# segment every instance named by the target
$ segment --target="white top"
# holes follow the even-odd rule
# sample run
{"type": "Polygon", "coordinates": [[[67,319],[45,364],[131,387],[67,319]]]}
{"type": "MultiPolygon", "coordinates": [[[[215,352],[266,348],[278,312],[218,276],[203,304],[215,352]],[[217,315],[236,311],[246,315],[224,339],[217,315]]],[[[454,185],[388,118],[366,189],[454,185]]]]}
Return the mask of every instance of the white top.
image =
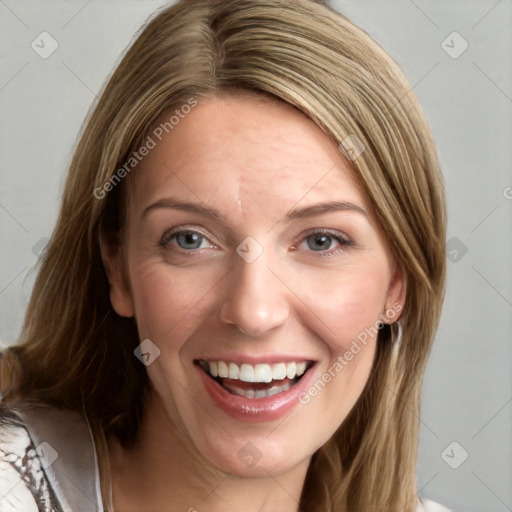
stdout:
{"type": "Polygon", "coordinates": [[[421,501],[423,502],[418,505],[418,512],[452,512],[447,508],[433,501],[424,499],[421,501]]]}
{"type": "MultiPolygon", "coordinates": [[[[91,430],[80,414],[72,411],[56,409],[44,406],[22,410],[16,409],[16,413],[0,407],[0,512],[104,512],[101,497],[96,451],[91,430]]],[[[450,512],[450,510],[430,500],[422,500],[418,505],[417,512],[450,512]]]]}

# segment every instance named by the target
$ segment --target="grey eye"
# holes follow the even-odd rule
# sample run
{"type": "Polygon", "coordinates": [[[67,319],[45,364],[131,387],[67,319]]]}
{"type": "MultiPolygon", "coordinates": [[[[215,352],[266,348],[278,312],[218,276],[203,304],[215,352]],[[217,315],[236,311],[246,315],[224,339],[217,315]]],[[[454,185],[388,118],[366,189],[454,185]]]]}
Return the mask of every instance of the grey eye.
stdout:
{"type": "Polygon", "coordinates": [[[160,246],[171,248],[170,245],[177,246],[181,249],[187,251],[191,251],[209,246],[208,239],[204,235],[199,232],[190,230],[183,230],[179,231],[170,231],[165,233],[159,243],[160,246]]]}
{"type": "Polygon", "coordinates": [[[314,251],[324,251],[330,249],[333,242],[333,237],[325,234],[318,233],[311,235],[306,238],[308,248],[314,251]]]}
{"type": "Polygon", "coordinates": [[[204,240],[204,236],[199,233],[195,232],[181,232],[176,234],[171,237],[176,239],[176,242],[179,247],[186,250],[194,250],[200,248],[204,240]]]}

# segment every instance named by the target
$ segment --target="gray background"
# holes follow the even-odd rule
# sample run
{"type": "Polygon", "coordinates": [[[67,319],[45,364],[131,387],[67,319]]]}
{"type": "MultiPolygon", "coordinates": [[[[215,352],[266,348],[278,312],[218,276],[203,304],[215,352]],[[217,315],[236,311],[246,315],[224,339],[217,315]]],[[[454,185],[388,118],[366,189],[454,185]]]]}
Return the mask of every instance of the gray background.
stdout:
{"type": "MultiPolygon", "coordinates": [[[[512,305],[512,232],[510,225],[512,206],[511,146],[512,126],[512,0],[492,0],[338,0],[331,4],[368,31],[401,65],[420,100],[436,136],[447,187],[449,219],[448,286],[442,322],[426,376],[421,417],[421,437],[418,473],[420,494],[461,512],[503,512],[512,510],[511,359],[512,305]]],[[[8,345],[16,340],[34,277],[33,267],[55,221],[64,176],[81,124],[97,92],[142,23],[163,1],[157,0],[22,1],[0,0],[0,149],[0,341],[8,345]],[[41,58],[30,45],[45,30],[59,43],[56,51],[46,59],[41,58]]]]}

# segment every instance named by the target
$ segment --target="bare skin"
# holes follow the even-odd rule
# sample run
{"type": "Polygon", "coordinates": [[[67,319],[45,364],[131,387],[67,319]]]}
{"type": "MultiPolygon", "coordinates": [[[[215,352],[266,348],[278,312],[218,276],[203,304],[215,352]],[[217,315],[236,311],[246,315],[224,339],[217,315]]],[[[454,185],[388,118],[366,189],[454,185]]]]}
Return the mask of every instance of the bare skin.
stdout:
{"type": "Polygon", "coordinates": [[[361,332],[375,325],[391,310],[398,311],[405,298],[405,282],[383,239],[369,204],[356,185],[350,165],[332,141],[307,117],[283,102],[221,96],[199,104],[150,152],[132,178],[125,242],[126,259],[123,263],[115,249],[102,247],[111,286],[111,302],[119,315],[136,318],[141,341],[148,338],[161,352],[147,368],[153,392],[136,445],[127,450],[111,440],[114,503],[117,511],[196,511],[296,512],[308,465],[314,452],[332,436],[358,399],[367,381],[375,353],[376,336],[369,336],[366,343],[320,391],[278,419],[248,422],[224,412],[206,390],[198,359],[289,358],[314,362],[309,374],[313,384],[329,373],[361,332]],[[235,250],[246,237],[252,237],[250,249],[262,252],[250,263],[235,250]],[[255,447],[257,463],[247,464],[239,455],[246,446],[255,447]],[[328,209],[310,207],[336,202],[328,209]],[[129,285],[122,279],[124,263],[129,285]],[[197,206],[216,211],[206,213],[197,206]]]}

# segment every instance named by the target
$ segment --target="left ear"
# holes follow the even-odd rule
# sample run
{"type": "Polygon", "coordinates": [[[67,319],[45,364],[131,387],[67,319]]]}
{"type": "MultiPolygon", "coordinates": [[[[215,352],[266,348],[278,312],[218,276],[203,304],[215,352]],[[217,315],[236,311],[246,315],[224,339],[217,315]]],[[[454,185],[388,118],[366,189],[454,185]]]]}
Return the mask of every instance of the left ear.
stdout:
{"type": "Polygon", "coordinates": [[[100,238],[100,246],[101,254],[104,266],[108,279],[110,287],[110,301],[113,308],[118,315],[129,318],[134,316],[134,306],[130,290],[125,278],[124,262],[122,260],[120,252],[120,247],[108,243],[104,240],[100,238]]]}
{"type": "Polygon", "coordinates": [[[406,297],[407,282],[405,268],[395,260],[392,266],[392,273],[388,289],[386,300],[385,310],[383,313],[384,317],[384,322],[392,324],[398,321],[403,311],[406,297]]]}

